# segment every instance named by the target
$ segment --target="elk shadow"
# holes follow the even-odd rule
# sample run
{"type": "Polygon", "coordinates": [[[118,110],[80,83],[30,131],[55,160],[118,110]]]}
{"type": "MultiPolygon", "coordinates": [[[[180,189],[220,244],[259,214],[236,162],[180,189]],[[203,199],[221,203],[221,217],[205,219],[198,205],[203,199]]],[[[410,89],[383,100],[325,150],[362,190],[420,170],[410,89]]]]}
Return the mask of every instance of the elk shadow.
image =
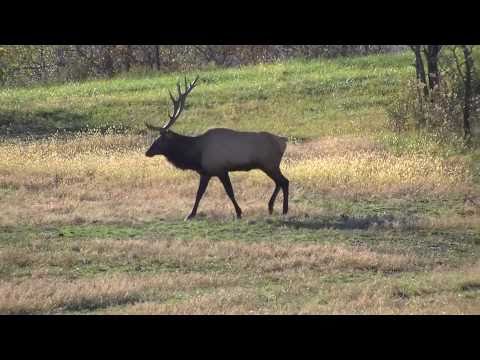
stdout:
{"type": "Polygon", "coordinates": [[[389,229],[399,228],[404,230],[409,229],[415,229],[417,221],[415,217],[403,218],[397,218],[390,214],[385,214],[381,215],[354,216],[342,215],[337,217],[329,216],[298,219],[284,219],[278,220],[277,224],[280,226],[286,226],[297,230],[299,229],[318,230],[325,229],[348,230],[366,230],[374,228],[389,229]]]}

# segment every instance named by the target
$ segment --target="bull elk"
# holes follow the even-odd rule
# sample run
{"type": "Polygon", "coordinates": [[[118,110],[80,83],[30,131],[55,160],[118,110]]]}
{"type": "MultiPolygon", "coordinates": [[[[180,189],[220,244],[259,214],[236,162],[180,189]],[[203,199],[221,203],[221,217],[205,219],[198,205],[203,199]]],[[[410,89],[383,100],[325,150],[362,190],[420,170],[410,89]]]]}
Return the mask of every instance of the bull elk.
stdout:
{"type": "Polygon", "coordinates": [[[224,187],[227,194],[234,206],[237,218],[241,218],[242,212],[235,198],[229,175],[230,171],[249,171],[253,169],[260,169],[275,182],[275,188],[268,204],[269,215],[273,213],[274,203],[281,188],[283,192],[283,214],[288,213],[288,203],[289,181],[281,174],[280,163],[286,148],[287,139],[265,132],[241,132],[223,128],[210,129],[202,135],[191,137],[178,134],[170,130],[184,109],[186,98],[195,87],[199,76],[189,85],[185,77],[185,89],[183,93],[179,82],[177,86],[178,96],[176,100],[169,91],[170,97],[173,103],[173,111],[168,120],[162,128],[145,123],[148,129],[160,132],[160,135],[146,152],[147,158],[162,154],[173,165],[178,169],[195,171],[201,176],[195,202],[192,210],[185,220],[195,218],[199,204],[211,178],[218,177],[224,187]]]}

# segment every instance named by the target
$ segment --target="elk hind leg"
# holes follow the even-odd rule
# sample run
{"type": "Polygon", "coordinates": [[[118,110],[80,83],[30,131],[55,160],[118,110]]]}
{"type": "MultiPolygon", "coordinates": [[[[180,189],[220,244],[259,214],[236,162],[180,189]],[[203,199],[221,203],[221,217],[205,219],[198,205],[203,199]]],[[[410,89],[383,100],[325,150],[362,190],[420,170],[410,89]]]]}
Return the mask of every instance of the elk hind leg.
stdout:
{"type": "Polygon", "coordinates": [[[271,197],[268,203],[268,210],[270,215],[272,215],[273,214],[274,204],[275,201],[279,191],[280,191],[281,187],[276,181],[276,185],[271,197]]]}
{"type": "Polygon", "coordinates": [[[276,186],[268,204],[269,213],[272,214],[273,212],[274,203],[278,194],[279,190],[282,189],[283,195],[283,214],[288,214],[288,208],[289,186],[289,180],[283,176],[279,168],[276,168],[272,170],[266,170],[265,173],[274,181],[276,186]]]}
{"type": "Polygon", "coordinates": [[[223,185],[227,194],[232,202],[235,208],[237,218],[240,219],[242,214],[242,211],[235,199],[233,188],[229,177],[228,172],[224,174],[219,176],[219,178],[223,185]]]}
{"type": "Polygon", "coordinates": [[[289,180],[282,175],[282,182],[283,200],[283,214],[287,214],[288,213],[288,209],[289,191],[289,180]]]}

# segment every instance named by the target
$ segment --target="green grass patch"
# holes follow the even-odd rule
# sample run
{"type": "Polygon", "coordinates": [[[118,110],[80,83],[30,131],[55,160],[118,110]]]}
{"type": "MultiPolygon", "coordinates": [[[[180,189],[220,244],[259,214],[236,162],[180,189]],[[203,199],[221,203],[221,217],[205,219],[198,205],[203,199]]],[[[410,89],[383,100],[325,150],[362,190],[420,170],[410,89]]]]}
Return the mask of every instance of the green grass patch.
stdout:
{"type": "MultiPolygon", "coordinates": [[[[281,63],[199,71],[200,84],[188,100],[187,109],[176,126],[177,131],[185,133],[200,133],[211,127],[227,127],[246,130],[269,130],[294,137],[312,138],[327,134],[352,133],[356,128],[376,130],[384,116],[382,108],[396,92],[401,79],[412,74],[408,54],[388,54],[346,59],[320,60],[311,61],[293,60],[281,63]]],[[[40,87],[0,90],[0,135],[45,134],[61,131],[78,131],[88,127],[101,128],[112,126],[121,126],[137,131],[144,130],[144,121],[163,122],[171,105],[167,93],[184,74],[175,73],[166,75],[151,75],[147,77],[122,77],[110,80],[98,80],[40,87]]]]}

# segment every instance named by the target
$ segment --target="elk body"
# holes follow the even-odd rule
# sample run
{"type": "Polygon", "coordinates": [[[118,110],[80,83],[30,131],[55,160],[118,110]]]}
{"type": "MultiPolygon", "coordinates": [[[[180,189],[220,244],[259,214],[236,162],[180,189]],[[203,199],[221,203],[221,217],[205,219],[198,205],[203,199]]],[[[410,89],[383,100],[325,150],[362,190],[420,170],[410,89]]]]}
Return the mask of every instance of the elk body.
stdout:
{"type": "Polygon", "coordinates": [[[219,128],[209,130],[201,135],[193,137],[177,134],[169,129],[175,122],[183,110],[186,98],[196,85],[198,77],[189,85],[185,78],[185,90],[182,94],[181,85],[177,84],[178,94],[177,100],[170,94],[174,107],[173,114],[169,116],[169,121],[162,127],[157,127],[147,124],[148,129],[160,131],[160,136],[146,152],[147,158],[162,154],[173,165],[179,169],[196,171],[200,176],[200,181],[194,205],[191,213],[186,217],[186,221],[195,217],[201,199],[212,177],[218,177],[222,183],[228,196],[232,202],[236,212],[237,218],[241,218],[242,212],[235,198],[229,175],[230,171],[248,171],[254,169],[260,169],[275,182],[275,188],[268,204],[269,213],[272,214],[275,200],[281,189],[283,193],[283,214],[288,213],[288,200],[289,182],[280,171],[280,163],[286,148],[287,139],[265,132],[242,132],[229,129],[219,128]]]}

